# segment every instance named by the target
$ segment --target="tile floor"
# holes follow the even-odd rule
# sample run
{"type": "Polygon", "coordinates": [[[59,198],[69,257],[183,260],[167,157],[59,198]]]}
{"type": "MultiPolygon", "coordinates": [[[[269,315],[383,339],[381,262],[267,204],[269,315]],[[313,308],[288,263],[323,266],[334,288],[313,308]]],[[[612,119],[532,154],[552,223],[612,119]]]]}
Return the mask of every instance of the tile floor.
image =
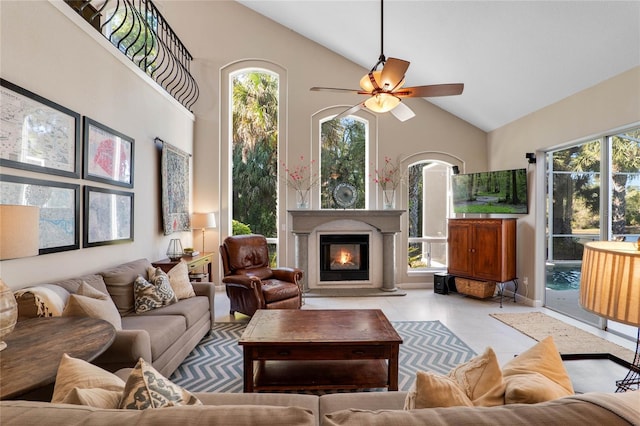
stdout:
{"type": "MultiPolygon", "coordinates": [[[[479,300],[457,294],[442,295],[434,293],[433,289],[406,289],[407,296],[363,297],[314,297],[305,298],[303,309],[381,309],[391,321],[416,321],[439,320],[473,349],[477,353],[483,352],[487,346],[492,346],[502,365],[519,353],[529,348],[537,342],[488,315],[491,313],[504,312],[525,312],[540,311],[580,328],[584,329],[631,350],[635,350],[635,343],[629,340],[576,321],[545,308],[532,308],[519,303],[514,303],[512,299],[505,299],[502,310],[497,299],[479,300]]],[[[609,392],[615,390],[615,380],[623,378],[627,370],[609,361],[572,361],[565,364],[572,378],[576,392],[603,391],[609,392]]],[[[248,317],[238,314],[233,319],[229,314],[229,301],[222,286],[217,286],[215,305],[216,322],[248,321],[248,317]]]]}

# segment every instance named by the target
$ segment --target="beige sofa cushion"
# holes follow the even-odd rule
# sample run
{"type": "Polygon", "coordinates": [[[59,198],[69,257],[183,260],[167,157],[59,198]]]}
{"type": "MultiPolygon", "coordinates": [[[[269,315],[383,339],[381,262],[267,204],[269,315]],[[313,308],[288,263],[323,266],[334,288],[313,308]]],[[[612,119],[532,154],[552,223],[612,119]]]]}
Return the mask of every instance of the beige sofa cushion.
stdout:
{"type": "Polygon", "coordinates": [[[88,317],[100,319],[110,322],[116,330],[122,330],[122,323],[121,318],[113,302],[109,296],[99,291],[87,284],[83,282],[78,289],[78,293],[70,296],[66,307],[63,312],[63,316],[72,316],[88,317]]]}
{"type": "MultiPolygon", "coordinates": [[[[137,315],[131,315],[122,318],[123,330],[143,330],[148,333],[151,346],[151,350],[152,362],[155,362],[166,350],[183,336],[187,330],[185,317],[178,315],[159,315],[155,316],[137,315]]],[[[131,364],[136,363],[134,359],[131,364]]]]}
{"type": "MultiPolygon", "coordinates": [[[[189,277],[189,272],[187,263],[182,260],[180,262],[167,272],[171,286],[178,300],[195,297],[195,293],[189,277]]],[[[155,275],[155,268],[152,267],[148,269],[148,273],[149,279],[155,275]]]]}
{"type": "Polygon", "coordinates": [[[524,403],[536,403],[555,399],[560,397],[574,395],[574,390],[569,375],[565,368],[557,348],[551,335],[504,365],[502,369],[506,385],[505,398],[505,404],[524,403]]]}
{"type": "Polygon", "coordinates": [[[120,398],[125,386],[125,382],[117,376],[85,361],[71,357],[63,353],[57,372],[52,399],[51,403],[63,403],[89,405],[101,408],[117,408],[120,398]]]}
{"type": "Polygon", "coordinates": [[[108,291],[116,306],[121,315],[125,315],[135,313],[133,284],[138,275],[146,276],[147,272],[147,268],[151,266],[150,262],[146,259],[139,259],[134,261],[125,263],[109,269],[100,272],[103,278],[108,291]]]}
{"type": "Polygon", "coordinates": [[[465,406],[473,406],[473,403],[465,393],[455,381],[449,377],[430,372],[418,371],[416,374],[416,379],[406,398],[404,409],[407,410],[438,407],[465,406]]]}
{"type": "Polygon", "coordinates": [[[52,425],[123,426],[133,425],[140,426],[171,426],[195,424],[213,426],[317,426],[316,419],[310,411],[297,407],[231,405],[217,406],[183,406],[152,410],[106,410],[90,407],[27,401],[0,401],[0,411],[2,415],[2,426],[52,425]]]}
{"type": "Polygon", "coordinates": [[[492,348],[487,348],[483,354],[477,356],[453,369],[445,376],[429,372],[417,372],[415,381],[407,395],[404,406],[405,410],[421,408],[458,406],[491,406],[502,405],[504,401],[505,385],[500,367],[495,353],[492,348]]]}

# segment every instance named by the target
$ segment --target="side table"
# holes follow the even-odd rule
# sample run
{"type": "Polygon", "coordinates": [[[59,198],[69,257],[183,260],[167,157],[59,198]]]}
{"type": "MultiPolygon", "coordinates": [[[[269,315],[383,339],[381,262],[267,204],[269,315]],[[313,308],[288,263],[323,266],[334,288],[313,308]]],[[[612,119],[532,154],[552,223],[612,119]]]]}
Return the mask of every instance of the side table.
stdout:
{"type": "Polygon", "coordinates": [[[105,351],[115,339],[116,330],[109,322],[98,319],[79,317],[55,317],[53,318],[36,318],[17,322],[15,330],[4,338],[7,348],[0,352],[0,399],[14,399],[31,391],[41,388],[54,382],[62,355],[66,353],[72,357],[90,361],[94,359],[105,351]]]}
{"type": "MultiPolygon", "coordinates": [[[[212,279],[212,265],[214,253],[210,252],[205,252],[195,256],[182,256],[181,260],[186,262],[189,272],[196,271],[198,268],[206,266],[210,282],[212,279]]],[[[153,262],[152,261],[152,266],[161,268],[164,272],[168,272],[181,261],[179,260],[171,260],[167,258],[153,262]]]]}

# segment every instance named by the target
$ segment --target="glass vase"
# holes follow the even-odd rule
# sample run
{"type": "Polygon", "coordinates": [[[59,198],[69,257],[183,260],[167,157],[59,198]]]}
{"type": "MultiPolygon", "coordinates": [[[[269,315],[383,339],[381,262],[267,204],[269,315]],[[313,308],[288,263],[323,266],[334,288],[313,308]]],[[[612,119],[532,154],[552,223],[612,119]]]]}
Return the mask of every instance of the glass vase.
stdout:
{"type": "Polygon", "coordinates": [[[296,190],[296,207],[299,209],[308,209],[309,207],[309,194],[310,190],[308,189],[306,190],[296,190]]]}
{"type": "Polygon", "coordinates": [[[395,209],[395,189],[384,189],[383,192],[383,209],[395,209]]]}

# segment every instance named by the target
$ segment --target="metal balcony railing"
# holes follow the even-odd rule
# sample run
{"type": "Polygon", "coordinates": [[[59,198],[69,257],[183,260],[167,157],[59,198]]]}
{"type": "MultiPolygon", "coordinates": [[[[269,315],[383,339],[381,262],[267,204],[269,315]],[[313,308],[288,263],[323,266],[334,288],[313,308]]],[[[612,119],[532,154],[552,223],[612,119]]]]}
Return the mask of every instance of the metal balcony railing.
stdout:
{"type": "Polygon", "coordinates": [[[187,109],[191,110],[199,95],[198,85],[190,72],[190,63],[193,58],[151,0],[64,0],[68,5],[78,13],[133,62],[187,109]]]}

